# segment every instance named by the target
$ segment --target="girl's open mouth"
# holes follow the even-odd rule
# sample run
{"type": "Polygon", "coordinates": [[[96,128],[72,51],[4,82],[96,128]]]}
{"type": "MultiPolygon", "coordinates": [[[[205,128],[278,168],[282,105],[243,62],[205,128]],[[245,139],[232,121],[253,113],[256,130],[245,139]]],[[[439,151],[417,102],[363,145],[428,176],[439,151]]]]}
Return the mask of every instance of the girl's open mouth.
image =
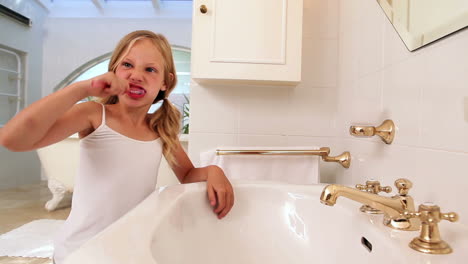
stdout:
{"type": "Polygon", "coordinates": [[[130,85],[130,87],[128,91],[127,90],[127,94],[130,98],[134,99],[138,99],[144,97],[146,93],[146,90],[143,88],[139,86],[134,85],[130,85]]]}

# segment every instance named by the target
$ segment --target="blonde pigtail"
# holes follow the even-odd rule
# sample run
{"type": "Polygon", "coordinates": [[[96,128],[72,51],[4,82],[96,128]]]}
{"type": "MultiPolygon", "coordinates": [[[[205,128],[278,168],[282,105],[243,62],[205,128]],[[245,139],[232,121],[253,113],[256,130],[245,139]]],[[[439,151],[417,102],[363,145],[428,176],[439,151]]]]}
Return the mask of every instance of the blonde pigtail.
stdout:
{"type": "Polygon", "coordinates": [[[169,164],[173,165],[177,165],[174,154],[174,151],[178,145],[178,137],[180,130],[180,121],[181,115],[178,109],[170,103],[168,99],[164,99],[162,105],[152,116],[150,120],[150,126],[153,130],[157,132],[161,138],[163,143],[163,153],[167,160],[169,164]]]}

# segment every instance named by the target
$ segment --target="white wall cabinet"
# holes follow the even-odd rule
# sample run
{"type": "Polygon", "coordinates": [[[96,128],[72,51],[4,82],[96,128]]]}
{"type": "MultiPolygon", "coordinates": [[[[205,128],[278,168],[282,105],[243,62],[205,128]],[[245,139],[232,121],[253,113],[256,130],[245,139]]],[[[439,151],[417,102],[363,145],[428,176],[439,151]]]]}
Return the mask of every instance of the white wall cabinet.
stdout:
{"type": "Polygon", "coordinates": [[[303,0],[194,0],[192,39],[192,51],[191,74],[193,79],[198,82],[223,81],[241,81],[249,83],[293,84],[301,81],[302,25],[303,0]],[[206,12],[202,12],[201,5],[206,7],[206,12]]]}

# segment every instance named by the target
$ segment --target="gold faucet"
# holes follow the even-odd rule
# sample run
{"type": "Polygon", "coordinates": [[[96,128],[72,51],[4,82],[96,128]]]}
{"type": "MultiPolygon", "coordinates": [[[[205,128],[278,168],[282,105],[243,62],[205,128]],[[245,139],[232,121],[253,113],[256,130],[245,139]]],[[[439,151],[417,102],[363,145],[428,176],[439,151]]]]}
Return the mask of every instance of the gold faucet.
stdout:
{"type": "Polygon", "coordinates": [[[322,192],[320,199],[322,203],[331,206],[335,204],[338,197],[342,196],[369,206],[376,209],[381,210],[384,214],[384,223],[385,225],[395,229],[412,231],[419,230],[421,223],[420,218],[413,218],[405,217],[405,211],[406,214],[415,212],[415,205],[412,197],[407,194],[412,185],[411,181],[404,179],[399,179],[394,182],[399,194],[391,197],[386,197],[340,185],[333,184],[331,185],[327,185],[322,192]]]}

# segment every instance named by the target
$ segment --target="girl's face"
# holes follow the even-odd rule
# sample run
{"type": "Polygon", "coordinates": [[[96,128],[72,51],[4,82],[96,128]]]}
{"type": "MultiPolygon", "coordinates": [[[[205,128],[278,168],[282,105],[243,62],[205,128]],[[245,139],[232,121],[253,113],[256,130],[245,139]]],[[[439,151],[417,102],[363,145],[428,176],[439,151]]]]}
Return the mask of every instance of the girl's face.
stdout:
{"type": "Polygon", "coordinates": [[[124,102],[127,104],[135,106],[151,105],[158,94],[160,90],[165,91],[166,87],[164,80],[164,61],[161,54],[151,40],[147,39],[141,39],[136,41],[130,50],[123,58],[118,66],[117,66],[115,74],[120,78],[127,80],[129,83],[129,88],[124,95],[119,95],[119,102],[124,102]]]}

